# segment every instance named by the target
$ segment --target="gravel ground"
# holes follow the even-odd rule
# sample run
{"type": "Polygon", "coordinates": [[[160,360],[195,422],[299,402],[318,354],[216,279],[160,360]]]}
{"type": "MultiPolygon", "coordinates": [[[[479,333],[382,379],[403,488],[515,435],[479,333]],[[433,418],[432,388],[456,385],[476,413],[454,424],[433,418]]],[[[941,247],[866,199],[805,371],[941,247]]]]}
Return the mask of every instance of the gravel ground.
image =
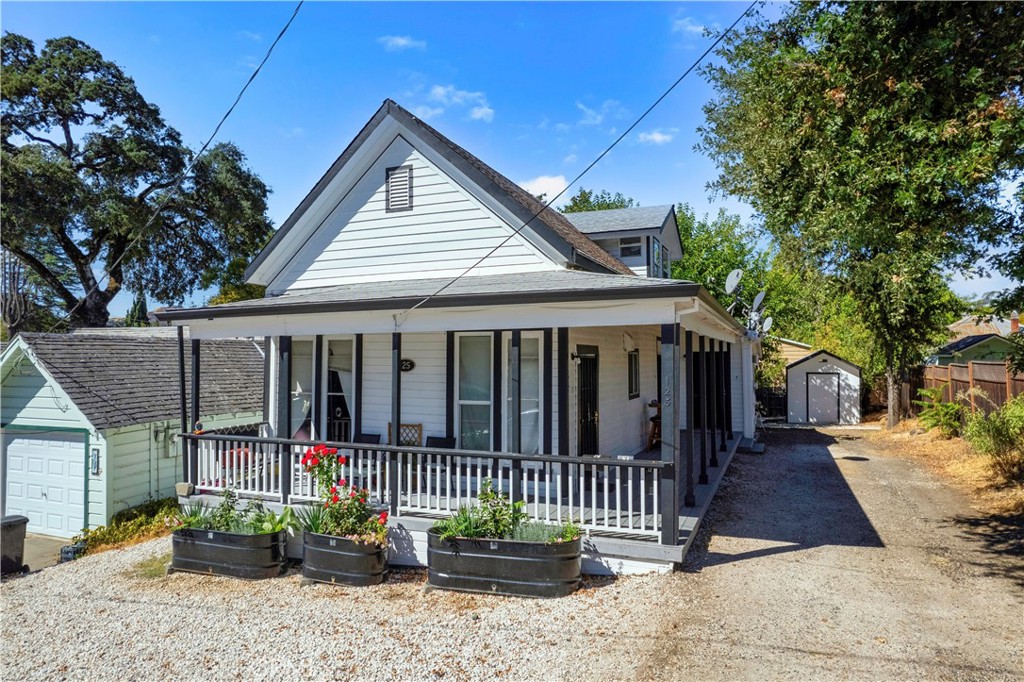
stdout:
{"type": "Polygon", "coordinates": [[[1009,568],[1021,559],[986,553],[984,543],[967,538],[955,519],[969,512],[965,500],[911,462],[875,452],[854,433],[823,436],[810,430],[772,434],[768,455],[738,455],[685,571],[671,575],[589,580],[580,592],[563,600],[539,601],[424,591],[424,571],[395,570],[386,585],[362,589],[301,585],[297,573],[259,583],[185,574],[144,577],[138,564],[169,553],[169,538],[85,558],[0,585],[3,620],[0,679],[179,680],[206,679],[529,680],[636,679],[1024,679],[1021,657],[1022,585],[1009,568]]]}

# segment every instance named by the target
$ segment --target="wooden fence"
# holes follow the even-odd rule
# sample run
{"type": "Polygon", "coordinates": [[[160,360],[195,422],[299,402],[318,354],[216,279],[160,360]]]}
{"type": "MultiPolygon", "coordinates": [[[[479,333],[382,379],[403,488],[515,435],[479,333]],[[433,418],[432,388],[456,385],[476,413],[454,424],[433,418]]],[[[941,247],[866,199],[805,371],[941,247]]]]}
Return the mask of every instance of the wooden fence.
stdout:
{"type": "Polygon", "coordinates": [[[921,410],[913,401],[920,399],[919,388],[943,387],[943,401],[959,401],[972,411],[989,412],[1002,406],[1007,400],[1024,394],[1024,374],[1013,375],[1006,364],[999,362],[972,361],[966,364],[952,364],[945,366],[916,367],[901,387],[901,408],[904,414],[915,415],[921,410]],[[978,395],[970,389],[980,389],[985,395],[978,395]]]}

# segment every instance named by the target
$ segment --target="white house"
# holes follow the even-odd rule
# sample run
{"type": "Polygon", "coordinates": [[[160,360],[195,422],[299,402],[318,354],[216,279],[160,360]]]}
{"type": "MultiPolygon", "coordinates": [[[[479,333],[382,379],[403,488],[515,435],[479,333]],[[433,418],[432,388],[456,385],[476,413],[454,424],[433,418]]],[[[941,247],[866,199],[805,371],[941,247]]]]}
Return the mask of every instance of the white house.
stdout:
{"type": "MultiPolygon", "coordinates": [[[[173,328],[82,330],[73,334],[21,334],[0,353],[0,464],[3,515],[18,514],[29,518],[28,531],[69,539],[84,528],[108,524],[111,514],[149,499],[171,496],[183,473],[180,441],[176,437],[182,428],[178,382],[178,346],[173,328]]],[[[203,348],[202,420],[207,428],[258,423],[263,417],[263,361],[261,349],[250,341],[218,341],[203,348]]]]}
{"type": "Polygon", "coordinates": [[[827,351],[821,350],[806,356],[789,364],[786,369],[787,383],[788,423],[857,425],[861,419],[861,368],[827,351]]]}
{"type": "MultiPolygon", "coordinates": [[[[461,504],[485,475],[494,478],[538,520],[572,517],[593,533],[593,556],[644,557],[668,564],[681,558],[679,512],[693,501],[720,452],[731,453],[741,437],[753,437],[753,345],[758,342],[698,284],[668,279],[670,261],[682,254],[671,206],[567,215],[545,208],[534,197],[392,101],[387,100],[285,222],[247,271],[248,282],[267,286],[266,299],[158,313],[161,319],[188,328],[193,353],[215,338],[264,336],[269,350],[268,434],[241,447],[214,436],[191,437],[190,479],[201,493],[216,493],[225,481],[236,481],[243,494],[258,494],[285,503],[315,499],[311,482],[294,467],[307,442],[336,441],[351,450],[351,479],[366,483],[392,510],[392,521],[402,528],[392,561],[421,561],[425,529],[433,518],[461,504]],[[652,433],[660,409],[661,440],[652,433]]],[[[201,402],[190,407],[193,420],[204,411],[201,402]]]]}

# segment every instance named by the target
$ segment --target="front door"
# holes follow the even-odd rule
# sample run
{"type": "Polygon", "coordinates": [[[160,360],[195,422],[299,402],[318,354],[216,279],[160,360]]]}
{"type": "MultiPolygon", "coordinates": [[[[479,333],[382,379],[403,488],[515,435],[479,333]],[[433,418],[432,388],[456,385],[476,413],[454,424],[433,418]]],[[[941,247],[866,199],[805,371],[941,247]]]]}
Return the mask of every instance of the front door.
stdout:
{"type": "Polygon", "coordinates": [[[579,421],[578,444],[578,455],[598,455],[599,433],[598,383],[599,367],[598,348],[593,346],[585,346],[581,345],[577,347],[578,367],[578,417],[579,421]]]}

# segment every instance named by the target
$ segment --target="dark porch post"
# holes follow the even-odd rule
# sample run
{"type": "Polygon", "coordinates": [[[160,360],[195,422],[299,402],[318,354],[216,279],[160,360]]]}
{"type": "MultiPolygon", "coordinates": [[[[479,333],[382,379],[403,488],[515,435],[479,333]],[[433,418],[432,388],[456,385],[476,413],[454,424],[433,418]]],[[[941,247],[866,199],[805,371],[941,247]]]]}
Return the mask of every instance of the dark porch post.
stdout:
{"type": "Polygon", "coordinates": [[[363,389],[363,334],[356,334],[355,337],[353,367],[354,379],[353,393],[354,407],[352,413],[352,428],[350,436],[354,442],[362,432],[362,411],[363,389]]]}
{"type": "Polygon", "coordinates": [[[708,435],[707,431],[708,421],[708,414],[707,365],[705,349],[705,336],[699,336],[699,368],[700,404],[700,470],[698,484],[707,484],[709,479],[707,473],[708,435]]]}
{"type": "Polygon", "coordinates": [[[715,357],[718,364],[718,370],[717,375],[719,380],[716,398],[719,402],[719,418],[718,423],[720,434],[720,449],[723,453],[728,450],[727,437],[727,422],[726,415],[727,411],[726,388],[728,381],[728,377],[726,373],[725,352],[725,341],[718,341],[718,350],[715,357]]]}
{"type": "Polygon", "coordinates": [[[321,402],[324,396],[323,365],[323,335],[316,335],[314,343],[313,376],[314,388],[311,403],[312,417],[311,421],[314,440],[323,441],[328,440],[329,435],[325,433],[325,427],[321,402]]]}
{"type": "Polygon", "coordinates": [[[707,357],[710,375],[709,382],[708,400],[710,401],[710,454],[709,467],[719,467],[718,456],[717,434],[719,429],[719,378],[717,368],[718,341],[712,337],[709,341],[709,347],[707,357]]]}
{"type": "MultiPolygon", "coordinates": [[[[199,339],[191,339],[191,396],[190,421],[186,433],[194,433],[199,420],[200,408],[200,343],[199,339]]],[[[198,444],[193,441],[188,450],[189,470],[198,472],[198,444]]]]}
{"type": "Polygon", "coordinates": [[[685,507],[695,507],[694,483],[695,425],[696,406],[695,401],[694,351],[695,337],[694,332],[688,331],[686,335],[685,369],[686,413],[685,443],[686,459],[686,488],[684,500],[685,507]]]}
{"type": "MultiPolygon", "coordinates": [[[[509,450],[514,453],[519,453],[521,449],[521,397],[520,393],[521,369],[520,357],[521,341],[521,330],[515,328],[511,333],[511,346],[509,356],[508,410],[511,422],[508,437],[509,450]]],[[[513,503],[522,498],[521,489],[521,472],[522,462],[514,459],[511,463],[510,480],[510,498],[513,503]]]]}
{"type": "MultiPolygon", "coordinates": [[[[565,327],[558,327],[557,332],[558,356],[557,364],[558,380],[557,384],[558,416],[558,455],[567,459],[570,455],[568,406],[569,402],[569,329],[565,327]]],[[[562,462],[559,466],[559,476],[561,480],[559,495],[564,496],[568,493],[568,465],[562,462]]]]}
{"type": "MultiPolygon", "coordinates": [[[[401,346],[402,336],[400,332],[393,332],[392,337],[392,386],[391,423],[392,445],[396,446],[400,445],[401,421],[401,346]]],[[[399,499],[398,488],[399,480],[398,459],[394,451],[389,453],[390,463],[388,479],[390,513],[397,516],[399,499]]]]}
{"type": "MultiPolygon", "coordinates": [[[[291,403],[290,396],[291,374],[292,338],[288,336],[280,336],[278,340],[277,402],[276,428],[275,432],[278,438],[288,439],[291,435],[291,403]]],[[[291,446],[285,444],[280,451],[280,480],[279,484],[282,504],[287,504],[292,482],[291,446]]]]}
{"type": "Polygon", "coordinates": [[[732,379],[733,375],[732,366],[732,343],[728,342],[726,345],[725,361],[726,367],[726,401],[727,405],[726,412],[726,427],[730,441],[734,438],[733,419],[733,402],[732,395],[733,383],[732,379]]]}
{"type": "Polygon", "coordinates": [[[661,325],[662,404],[661,417],[661,461],[666,464],[660,471],[660,479],[661,509],[656,511],[661,513],[661,544],[672,545],[678,543],[679,529],[679,495],[677,482],[679,457],[679,449],[678,444],[680,433],[678,420],[680,367],[679,362],[679,324],[675,323],[661,325]]]}
{"type": "MultiPolygon", "coordinates": [[[[178,326],[177,331],[179,376],[179,387],[181,434],[189,433],[186,390],[185,367],[184,334],[184,326],[178,326]]],[[[189,476],[189,467],[190,459],[188,451],[191,446],[191,441],[182,440],[182,481],[191,482],[189,476]]]]}

